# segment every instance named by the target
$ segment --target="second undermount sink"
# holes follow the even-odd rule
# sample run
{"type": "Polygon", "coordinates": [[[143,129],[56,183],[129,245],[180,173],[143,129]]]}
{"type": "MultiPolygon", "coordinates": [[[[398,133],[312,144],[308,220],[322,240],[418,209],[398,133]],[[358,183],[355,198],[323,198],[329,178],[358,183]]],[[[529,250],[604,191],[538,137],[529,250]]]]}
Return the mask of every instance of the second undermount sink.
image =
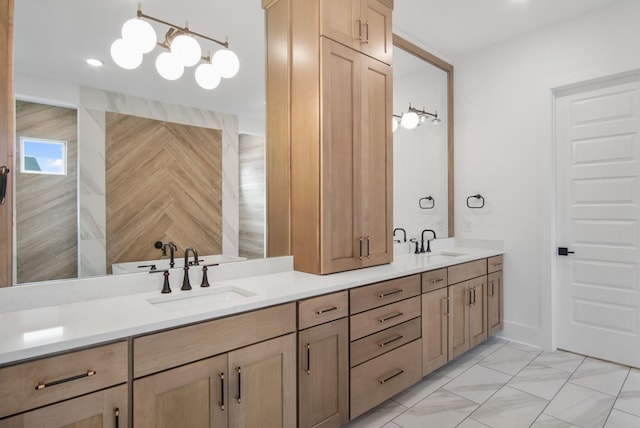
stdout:
{"type": "Polygon", "coordinates": [[[198,308],[203,309],[223,306],[229,303],[242,300],[249,297],[255,296],[255,293],[233,286],[218,287],[207,289],[195,289],[190,291],[174,290],[172,294],[168,295],[164,295],[148,299],[147,302],[160,309],[167,311],[178,311],[188,309],[198,308]]]}

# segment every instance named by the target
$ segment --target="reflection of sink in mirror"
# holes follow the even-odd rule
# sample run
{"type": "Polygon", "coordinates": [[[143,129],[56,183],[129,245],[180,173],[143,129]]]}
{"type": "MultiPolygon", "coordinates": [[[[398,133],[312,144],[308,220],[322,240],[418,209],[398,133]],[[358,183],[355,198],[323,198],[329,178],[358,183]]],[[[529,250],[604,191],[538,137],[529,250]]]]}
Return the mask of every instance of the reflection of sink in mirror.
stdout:
{"type": "MultiPolygon", "coordinates": [[[[155,266],[155,270],[160,270],[169,269],[170,262],[168,258],[167,259],[147,260],[130,262],[116,263],[112,264],[112,274],[118,274],[140,272],[146,272],[152,269],[151,266],[155,266]]],[[[225,263],[246,260],[246,258],[233,256],[218,255],[199,256],[199,264],[201,265],[217,263],[225,263]]],[[[175,268],[181,268],[184,264],[184,257],[175,256],[175,268]]]]}
{"type": "Polygon", "coordinates": [[[193,308],[213,307],[244,299],[255,295],[256,294],[240,288],[229,286],[228,287],[212,288],[206,290],[188,291],[175,290],[173,294],[169,296],[165,295],[147,299],[150,304],[160,309],[167,311],[178,311],[193,308]]]}

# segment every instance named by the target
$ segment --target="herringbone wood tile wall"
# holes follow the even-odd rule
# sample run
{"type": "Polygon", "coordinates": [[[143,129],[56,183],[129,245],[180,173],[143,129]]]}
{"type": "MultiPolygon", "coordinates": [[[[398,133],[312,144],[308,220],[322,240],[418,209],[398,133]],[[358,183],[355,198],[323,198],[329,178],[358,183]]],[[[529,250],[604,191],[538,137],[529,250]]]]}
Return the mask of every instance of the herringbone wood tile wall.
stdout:
{"type": "Polygon", "coordinates": [[[106,198],[107,264],[109,272],[113,263],[155,259],[160,258],[160,252],[152,246],[155,241],[172,241],[178,246],[180,257],[185,247],[194,247],[200,255],[222,254],[222,131],[107,112],[106,117],[106,198]]]}

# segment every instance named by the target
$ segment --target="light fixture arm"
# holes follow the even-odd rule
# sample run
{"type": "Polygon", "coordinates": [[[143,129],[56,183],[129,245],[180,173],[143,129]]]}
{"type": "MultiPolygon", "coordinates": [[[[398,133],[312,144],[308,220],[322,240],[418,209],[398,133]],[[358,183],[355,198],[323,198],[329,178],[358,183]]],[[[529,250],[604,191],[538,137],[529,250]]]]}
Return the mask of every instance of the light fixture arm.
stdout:
{"type": "Polygon", "coordinates": [[[417,116],[430,116],[434,118],[434,119],[438,119],[438,114],[436,110],[435,113],[431,113],[427,111],[423,108],[422,110],[417,109],[413,107],[409,103],[409,107],[408,112],[413,112],[417,114],[419,115],[417,116]]]}
{"type": "MultiPolygon", "coordinates": [[[[215,43],[224,47],[228,49],[229,45],[228,40],[224,42],[214,39],[196,32],[189,30],[188,26],[182,27],[176,25],[160,19],[147,15],[143,13],[141,7],[141,3],[138,3],[137,17],[147,19],[170,27],[174,29],[185,33],[189,35],[196,36],[215,43]]],[[[159,45],[165,47],[164,43],[159,45]]]]}

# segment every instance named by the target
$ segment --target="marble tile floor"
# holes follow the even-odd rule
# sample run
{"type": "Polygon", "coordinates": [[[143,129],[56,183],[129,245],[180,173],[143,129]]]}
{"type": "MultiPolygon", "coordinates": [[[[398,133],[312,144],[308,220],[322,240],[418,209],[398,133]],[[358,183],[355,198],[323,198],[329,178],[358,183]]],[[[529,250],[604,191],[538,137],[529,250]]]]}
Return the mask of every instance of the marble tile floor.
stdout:
{"type": "Polygon", "coordinates": [[[426,377],[419,383],[349,423],[347,428],[517,428],[521,427],[542,428],[640,428],[640,370],[566,352],[541,352],[537,349],[494,337],[426,377]]]}

